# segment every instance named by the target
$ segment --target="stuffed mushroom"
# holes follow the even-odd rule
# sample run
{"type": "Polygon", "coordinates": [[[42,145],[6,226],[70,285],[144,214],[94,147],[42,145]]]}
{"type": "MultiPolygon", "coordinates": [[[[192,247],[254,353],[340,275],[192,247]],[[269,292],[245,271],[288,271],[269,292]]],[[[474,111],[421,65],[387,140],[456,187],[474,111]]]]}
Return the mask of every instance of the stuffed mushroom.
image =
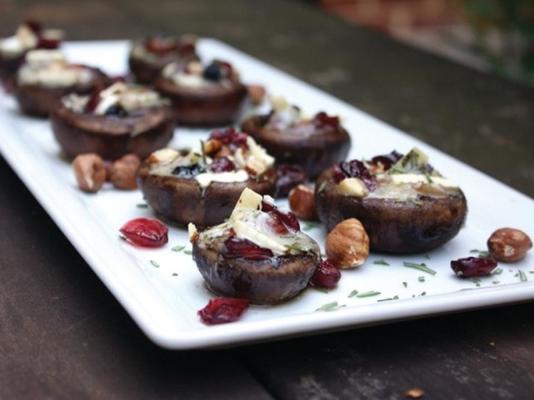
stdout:
{"type": "Polygon", "coordinates": [[[156,92],[146,87],[118,82],[101,91],[96,91],[90,95],[81,95],[73,94],[63,97],[59,106],[54,112],[51,119],[53,132],[56,139],[67,157],[72,158],[82,153],[96,153],[105,159],[114,160],[132,152],[143,159],[157,149],[165,146],[172,139],[174,127],[174,121],[168,106],[168,101],[164,99],[156,92]]]}
{"type": "Polygon", "coordinates": [[[128,61],[130,70],[138,82],[145,84],[153,84],[159,77],[164,67],[169,64],[174,62],[183,63],[193,60],[198,60],[198,56],[196,53],[196,38],[190,35],[185,35],[180,37],[153,36],[142,40],[134,42],[130,51],[128,61]]]}
{"type": "Polygon", "coordinates": [[[87,94],[104,87],[109,81],[108,77],[98,69],[78,64],[68,64],[60,50],[32,50],[26,54],[25,62],[18,71],[14,90],[14,94],[22,112],[28,115],[39,117],[47,117],[59,104],[61,98],[70,93],[87,94]]]}
{"type": "Polygon", "coordinates": [[[404,156],[396,152],[376,157],[369,161],[354,160],[340,163],[325,171],[317,180],[315,197],[319,217],[329,231],[342,221],[349,218],[356,218],[362,222],[369,236],[371,251],[394,253],[417,253],[427,251],[442,245],[453,238],[462,226],[466,218],[467,208],[465,196],[458,186],[444,177],[429,164],[427,156],[418,149],[414,149],[404,156]]]}
{"type": "Polygon", "coordinates": [[[306,173],[312,178],[316,178],[319,174],[332,165],[345,159],[350,148],[351,140],[349,134],[342,126],[338,117],[329,115],[324,112],[319,112],[312,117],[304,117],[299,107],[288,104],[283,98],[273,100],[273,108],[268,114],[252,116],[245,120],[241,126],[243,130],[252,136],[276,158],[277,162],[284,164],[297,165],[303,168],[306,173]]]}
{"type": "Polygon", "coordinates": [[[55,29],[43,29],[41,25],[37,22],[28,20],[19,26],[14,35],[0,40],[0,80],[10,91],[15,83],[15,77],[19,68],[23,63],[27,52],[34,49],[57,49],[63,38],[63,31],[55,29]]]}
{"type": "Polygon", "coordinates": [[[238,72],[227,61],[215,60],[204,67],[199,61],[192,61],[185,64],[177,62],[168,65],[163,71],[162,76],[156,81],[156,88],[172,101],[177,121],[180,125],[197,126],[222,126],[232,124],[237,118],[247,95],[247,89],[240,81],[238,72]]]}
{"type": "Polygon", "coordinates": [[[276,175],[272,167],[274,159],[250,137],[231,128],[223,131],[214,131],[199,151],[189,149],[180,151],[172,149],[162,149],[152,154],[142,165],[139,171],[141,188],[148,204],[160,215],[168,219],[184,224],[191,222],[203,227],[218,224],[230,215],[243,189],[248,187],[261,194],[272,194],[274,191],[276,175]]]}
{"type": "Polygon", "coordinates": [[[229,219],[221,224],[200,232],[196,232],[196,227],[190,225],[190,236],[193,246],[193,257],[201,274],[209,288],[219,295],[246,299],[257,304],[273,304],[286,301],[296,296],[306,288],[320,261],[320,248],[314,240],[300,231],[299,222],[293,214],[280,211],[268,196],[264,197],[245,188],[229,219]]]}

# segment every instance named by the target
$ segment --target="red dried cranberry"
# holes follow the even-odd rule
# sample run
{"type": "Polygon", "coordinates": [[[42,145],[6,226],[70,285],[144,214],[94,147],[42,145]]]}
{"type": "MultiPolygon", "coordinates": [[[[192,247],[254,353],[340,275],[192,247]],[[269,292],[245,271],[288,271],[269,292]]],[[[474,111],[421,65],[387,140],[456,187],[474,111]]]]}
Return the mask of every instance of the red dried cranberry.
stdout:
{"type": "Polygon", "coordinates": [[[310,284],[313,286],[330,289],[335,287],[340,279],[341,275],[340,271],[328,260],[322,260],[317,267],[311,279],[310,284]]]}
{"type": "Polygon", "coordinates": [[[61,41],[62,40],[48,38],[41,36],[39,36],[37,44],[37,48],[39,49],[43,49],[50,50],[59,48],[61,41]]]}
{"type": "Polygon", "coordinates": [[[216,139],[223,143],[222,144],[230,146],[236,148],[241,146],[246,147],[247,145],[247,139],[248,135],[246,133],[240,132],[234,128],[230,128],[223,130],[217,130],[213,131],[210,135],[210,139],[216,139]]]}
{"type": "Polygon", "coordinates": [[[233,236],[225,240],[223,249],[222,253],[223,257],[228,258],[243,258],[258,261],[267,259],[273,257],[273,254],[271,250],[266,248],[263,248],[250,241],[246,239],[240,239],[233,236]]]}
{"type": "Polygon", "coordinates": [[[160,247],[168,242],[168,228],[163,223],[156,219],[141,218],[137,218],[127,222],[127,223],[120,228],[121,233],[127,241],[135,245],[143,247],[160,247]]]}
{"type": "Polygon", "coordinates": [[[339,164],[336,164],[333,168],[332,176],[335,182],[338,183],[345,179],[346,177],[345,173],[342,171],[339,164]]]}
{"type": "Polygon", "coordinates": [[[162,37],[151,37],[146,40],[145,45],[146,50],[154,54],[159,55],[164,55],[176,50],[177,46],[176,42],[174,39],[162,37]]]}
{"type": "Polygon", "coordinates": [[[340,122],[339,117],[335,116],[330,116],[324,112],[320,112],[315,115],[315,116],[313,120],[314,124],[319,127],[330,127],[334,129],[338,129],[340,125],[340,122]]]}
{"type": "Polygon", "coordinates": [[[286,233],[290,231],[296,232],[300,230],[300,225],[296,216],[291,212],[286,213],[282,212],[274,205],[270,203],[263,201],[262,204],[262,211],[269,213],[273,221],[269,222],[274,229],[278,233],[286,233]],[[286,230],[279,226],[280,224],[284,225],[286,230]]]}
{"type": "Polygon", "coordinates": [[[212,164],[210,166],[210,171],[215,172],[230,172],[235,170],[236,168],[234,163],[227,157],[221,157],[219,158],[214,160],[212,164]]]}
{"type": "Polygon", "coordinates": [[[384,171],[386,171],[390,169],[393,164],[394,164],[404,156],[400,153],[395,150],[394,149],[391,153],[382,155],[378,155],[372,158],[371,163],[375,165],[382,164],[384,171]]]}
{"type": "Polygon", "coordinates": [[[233,322],[239,319],[249,306],[249,301],[245,299],[231,298],[226,298],[219,297],[210,300],[204,308],[198,311],[198,314],[203,322],[208,325],[212,325],[233,322]]]}
{"type": "Polygon", "coordinates": [[[465,278],[485,276],[490,275],[492,271],[496,268],[497,262],[491,258],[468,257],[460,259],[451,261],[451,267],[457,276],[465,278]]]}
{"type": "Polygon", "coordinates": [[[24,23],[34,34],[38,35],[42,30],[42,25],[38,22],[34,20],[29,19],[24,22],[24,23]]]}
{"type": "Polygon", "coordinates": [[[361,179],[369,190],[374,190],[376,187],[376,178],[369,170],[362,161],[356,160],[350,160],[352,161],[338,163],[340,170],[344,173],[346,177],[355,177],[361,179]]]}
{"type": "Polygon", "coordinates": [[[292,188],[302,183],[306,182],[308,178],[303,168],[297,165],[281,164],[276,167],[277,180],[276,181],[276,189],[275,196],[278,198],[283,197],[287,197],[292,188]]]}
{"type": "Polygon", "coordinates": [[[84,111],[88,113],[93,113],[98,105],[100,101],[100,90],[94,90],[91,94],[85,106],[84,111]]]}

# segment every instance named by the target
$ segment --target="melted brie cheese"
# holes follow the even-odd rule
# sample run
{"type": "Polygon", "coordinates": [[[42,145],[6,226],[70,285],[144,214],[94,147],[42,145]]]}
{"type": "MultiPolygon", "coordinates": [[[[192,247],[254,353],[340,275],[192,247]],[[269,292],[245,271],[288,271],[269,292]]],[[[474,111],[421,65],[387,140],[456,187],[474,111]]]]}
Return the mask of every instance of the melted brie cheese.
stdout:
{"type": "Polygon", "coordinates": [[[248,173],[244,170],[237,170],[239,171],[223,172],[214,173],[212,172],[207,172],[198,174],[195,178],[201,187],[204,188],[208,186],[212,182],[221,182],[226,183],[237,182],[241,182],[248,181],[249,177],[248,173]]]}

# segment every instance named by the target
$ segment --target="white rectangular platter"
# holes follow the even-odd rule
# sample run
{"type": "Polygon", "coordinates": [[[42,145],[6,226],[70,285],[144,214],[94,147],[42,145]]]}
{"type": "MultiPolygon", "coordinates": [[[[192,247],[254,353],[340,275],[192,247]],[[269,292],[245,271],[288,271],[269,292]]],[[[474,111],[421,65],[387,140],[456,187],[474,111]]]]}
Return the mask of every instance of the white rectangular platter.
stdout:
{"type": "MultiPolygon", "coordinates": [[[[282,95],[310,114],[321,110],[340,115],[345,126],[353,135],[352,157],[368,157],[396,149],[404,153],[415,145],[427,152],[433,165],[463,188],[469,203],[467,223],[456,238],[441,248],[428,254],[401,257],[374,255],[360,268],[345,272],[337,288],[327,293],[311,289],[289,303],[272,307],[251,307],[237,323],[206,327],[196,314],[213,295],[207,291],[188,250],[190,246],[185,231],[171,226],[168,244],[163,249],[145,250],[133,247],[118,238],[118,228],[133,217],[152,216],[151,209],[137,206],[144,201],[139,191],[123,192],[107,188],[95,195],[84,194],[77,189],[70,165],[61,158],[47,121],[28,118],[19,114],[12,98],[0,93],[0,149],[5,158],[82,256],[151,340],[168,349],[184,349],[243,344],[247,342],[327,331],[534,299],[534,254],[513,265],[501,265],[500,273],[477,281],[457,279],[449,267],[450,260],[471,255],[470,250],[484,248],[488,236],[498,227],[513,226],[534,235],[534,204],[533,200],[439,151],[329,95],[216,40],[204,39],[199,44],[201,56],[228,59],[239,69],[245,82],[265,84],[271,94],[282,95]],[[431,275],[402,266],[404,261],[424,262],[438,273],[431,275]],[[355,290],[361,293],[376,291],[381,293],[370,297],[348,296],[355,290]],[[333,301],[340,305],[329,312],[316,310],[333,301]],[[380,259],[385,259],[390,266],[373,264],[380,259]],[[187,246],[181,251],[172,251],[178,245],[187,246]]],[[[65,47],[69,60],[99,66],[112,75],[126,72],[127,42],[123,41],[69,42],[65,47]]],[[[178,128],[170,146],[196,145],[209,134],[207,130],[190,130],[178,128]]],[[[308,227],[307,232],[323,245],[324,233],[320,227],[308,227]]]]}

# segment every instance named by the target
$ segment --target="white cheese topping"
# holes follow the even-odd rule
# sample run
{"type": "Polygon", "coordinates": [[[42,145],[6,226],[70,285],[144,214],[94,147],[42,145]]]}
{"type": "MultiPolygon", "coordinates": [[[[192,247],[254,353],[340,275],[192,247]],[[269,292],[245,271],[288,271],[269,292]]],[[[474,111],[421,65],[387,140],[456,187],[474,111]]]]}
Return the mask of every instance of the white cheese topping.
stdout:
{"type": "Polygon", "coordinates": [[[239,171],[223,172],[217,172],[219,173],[209,172],[201,173],[195,177],[201,187],[205,188],[212,182],[221,182],[225,183],[238,182],[243,182],[248,181],[249,177],[248,173],[244,170],[237,170],[239,171]]]}
{"type": "Polygon", "coordinates": [[[407,184],[426,183],[434,184],[449,188],[457,188],[458,186],[449,180],[445,178],[436,176],[432,176],[421,174],[394,174],[390,175],[392,182],[397,185],[407,184]]]}
{"type": "Polygon", "coordinates": [[[37,45],[38,38],[29,27],[25,25],[21,25],[17,30],[15,35],[4,39],[0,41],[0,53],[7,57],[15,57],[27,50],[33,48],[37,45]]]}

